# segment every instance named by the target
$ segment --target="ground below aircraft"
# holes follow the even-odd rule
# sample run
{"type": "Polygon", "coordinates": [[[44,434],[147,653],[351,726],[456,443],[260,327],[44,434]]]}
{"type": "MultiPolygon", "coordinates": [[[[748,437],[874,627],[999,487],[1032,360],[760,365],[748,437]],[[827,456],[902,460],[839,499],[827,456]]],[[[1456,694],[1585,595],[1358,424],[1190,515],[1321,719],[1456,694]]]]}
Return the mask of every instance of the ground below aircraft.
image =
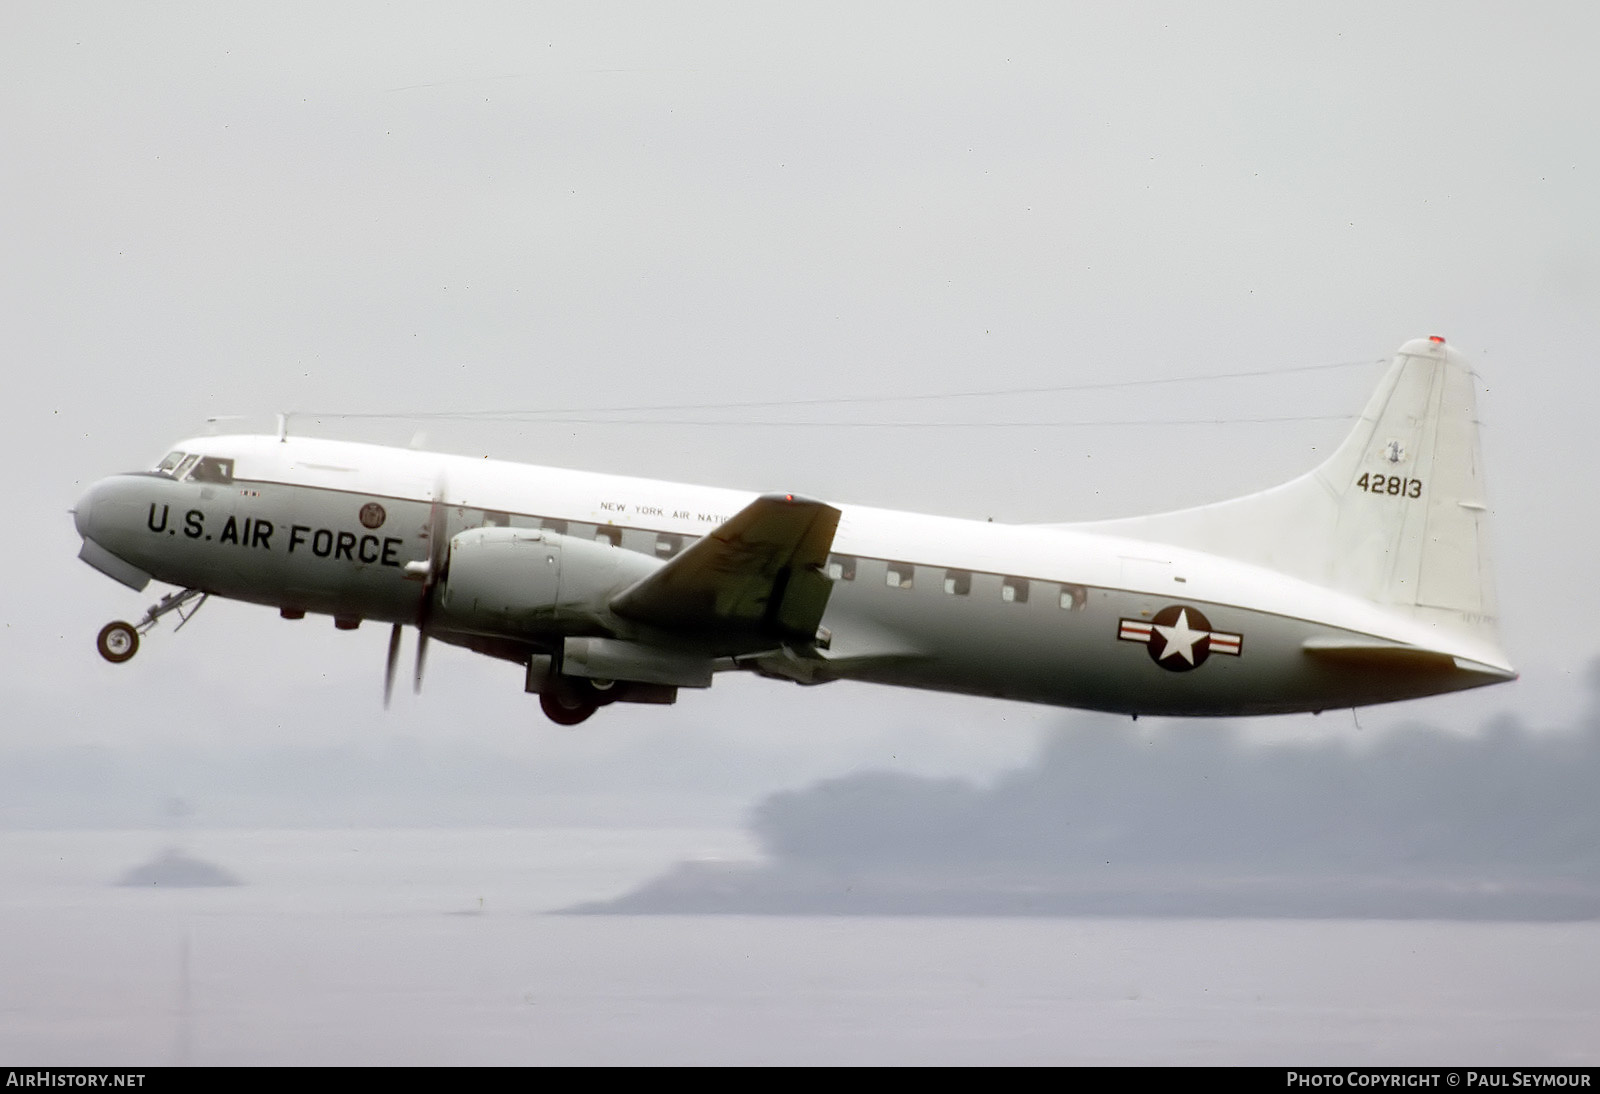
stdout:
{"type": "Polygon", "coordinates": [[[576,725],[610,702],[673,703],[681,689],[710,687],[717,673],[741,670],[808,685],[846,679],[1131,714],[1216,716],[1314,711],[1414,698],[1515,679],[1498,643],[1471,370],[1438,336],[1404,344],[1345,442],[1318,468],[1273,490],[1159,516],[1076,524],[1014,525],[825,503],[798,495],[744,492],[289,435],[218,436],[182,441],[154,468],[98,481],[74,508],[85,563],[137,591],[153,580],[177,586],[134,623],[110,622],[97,639],[106,660],[127,662],[157,619],[174,611],[186,622],[209,595],[276,607],[287,620],[321,613],[345,630],[369,620],[391,623],[384,701],[392,690],[404,626],[419,629],[414,680],[419,687],[430,637],[526,666],[525,686],[554,722],[576,725]]]}

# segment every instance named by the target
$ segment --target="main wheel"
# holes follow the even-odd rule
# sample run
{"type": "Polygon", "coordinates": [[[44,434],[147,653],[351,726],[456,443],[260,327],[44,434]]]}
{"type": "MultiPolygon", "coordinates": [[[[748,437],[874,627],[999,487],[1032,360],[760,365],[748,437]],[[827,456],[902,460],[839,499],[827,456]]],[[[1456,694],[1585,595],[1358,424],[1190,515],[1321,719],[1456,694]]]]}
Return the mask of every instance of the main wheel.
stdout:
{"type": "Polygon", "coordinates": [[[122,663],[133,657],[139,648],[139,637],[135,628],[126,622],[114,621],[102,628],[97,637],[97,648],[102,657],[113,663],[122,663]]]}
{"type": "Polygon", "coordinates": [[[541,710],[554,722],[560,725],[568,726],[580,724],[593,715],[597,709],[597,704],[571,696],[559,696],[550,689],[540,693],[539,698],[541,710]]]}
{"type": "Polygon", "coordinates": [[[614,681],[591,679],[571,681],[578,689],[578,694],[585,700],[599,707],[606,706],[617,701],[620,691],[614,681]]]}

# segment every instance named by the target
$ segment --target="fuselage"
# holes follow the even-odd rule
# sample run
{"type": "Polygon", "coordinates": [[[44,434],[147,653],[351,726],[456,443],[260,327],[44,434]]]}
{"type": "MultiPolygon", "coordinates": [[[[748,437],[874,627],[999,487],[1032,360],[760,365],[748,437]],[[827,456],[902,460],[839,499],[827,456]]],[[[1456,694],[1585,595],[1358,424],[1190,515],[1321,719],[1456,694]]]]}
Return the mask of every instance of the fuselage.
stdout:
{"type": "MultiPolygon", "coordinates": [[[[1293,712],[1382,702],[1477,686],[1511,676],[1450,668],[1457,661],[1483,661],[1482,650],[1444,645],[1415,620],[1372,603],[1262,568],[1195,551],[1055,526],[1020,526],[855,506],[837,506],[841,513],[826,571],[832,582],[813,679],[847,679],[1133,714],[1218,715],[1293,712]],[[1429,654],[1406,669],[1307,656],[1318,644],[1405,648],[1429,654]]],[[[744,492],[313,438],[238,436],[182,441],[160,470],[115,476],[94,485],[75,509],[79,534],[126,566],[162,582],[280,609],[285,615],[328,614],[348,627],[360,620],[418,624],[428,592],[416,573],[430,559],[430,528],[449,538],[478,527],[540,528],[665,562],[739,512],[755,496],[744,492]]],[[[516,659],[559,647],[561,633],[464,634],[436,619],[428,624],[438,637],[516,659]]],[[[720,667],[760,667],[750,659],[720,667]]]]}

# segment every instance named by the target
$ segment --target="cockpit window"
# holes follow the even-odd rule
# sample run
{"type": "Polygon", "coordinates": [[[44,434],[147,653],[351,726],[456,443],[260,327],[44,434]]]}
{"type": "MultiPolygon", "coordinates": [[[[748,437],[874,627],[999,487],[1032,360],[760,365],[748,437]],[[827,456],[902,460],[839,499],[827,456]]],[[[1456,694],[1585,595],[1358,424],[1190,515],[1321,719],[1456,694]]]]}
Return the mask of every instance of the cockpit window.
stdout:
{"type": "Polygon", "coordinates": [[[189,474],[192,481],[204,483],[228,484],[233,481],[233,460],[229,458],[209,457],[200,458],[189,474]]]}
{"type": "Polygon", "coordinates": [[[182,461],[171,473],[174,479],[183,480],[201,457],[195,454],[189,454],[182,461]]]}
{"type": "Polygon", "coordinates": [[[186,454],[180,451],[173,451],[166,455],[160,462],[155,470],[159,473],[170,473],[186,458],[186,454]]]}

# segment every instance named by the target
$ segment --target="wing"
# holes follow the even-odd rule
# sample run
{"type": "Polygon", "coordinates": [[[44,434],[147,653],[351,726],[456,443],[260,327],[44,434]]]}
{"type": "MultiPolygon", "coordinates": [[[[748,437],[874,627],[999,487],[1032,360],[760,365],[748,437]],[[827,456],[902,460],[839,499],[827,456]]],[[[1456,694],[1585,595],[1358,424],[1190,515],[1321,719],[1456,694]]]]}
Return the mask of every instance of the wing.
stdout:
{"type": "Polygon", "coordinates": [[[618,616],[666,631],[692,635],[721,654],[752,652],[785,643],[814,641],[833,584],[823,571],[841,513],[822,502],[784,494],[764,495],[656,571],[614,597],[609,606],[618,616]]]}

